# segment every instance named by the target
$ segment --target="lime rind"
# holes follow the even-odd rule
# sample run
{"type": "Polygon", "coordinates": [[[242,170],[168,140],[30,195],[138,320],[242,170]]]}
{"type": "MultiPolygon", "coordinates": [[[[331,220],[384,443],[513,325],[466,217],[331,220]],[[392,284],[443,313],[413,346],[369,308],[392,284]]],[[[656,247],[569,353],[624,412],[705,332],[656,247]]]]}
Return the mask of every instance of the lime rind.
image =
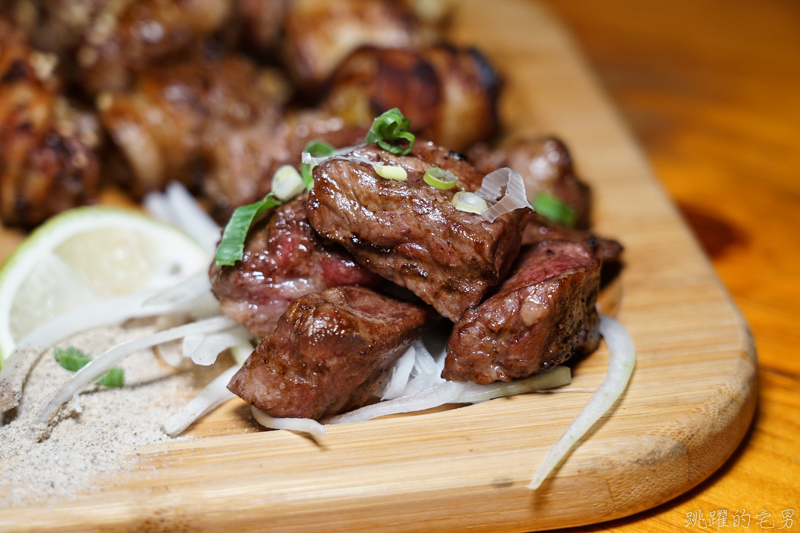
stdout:
{"type": "MultiPolygon", "coordinates": [[[[0,268],[0,365],[14,349],[16,339],[10,327],[10,316],[15,304],[19,306],[20,300],[15,298],[24,283],[37,268],[47,268],[42,265],[48,255],[57,255],[56,251],[60,245],[77,235],[100,229],[119,230],[128,235],[139,235],[143,248],[157,251],[158,258],[144,258],[143,268],[150,268],[155,275],[146,288],[152,288],[175,282],[194,273],[201,268],[206,268],[210,259],[202,247],[180,229],[153,219],[141,212],[117,207],[90,206],[72,209],[54,217],[32,232],[0,268]]],[[[78,270],[82,280],[76,283],[86,283],[95,292],[99,292],[96,281],[99,277],[90,271],[91,260],[82,257],[83,263],[78,270]]],[[[125,287],[115,287],[111,292],[116,294],[125,293],[125,287]]],[[[99,299],[111,294],[98,294],[99,299]]],[[[121,268],[125,268],[123,259],[121,268]]]]}

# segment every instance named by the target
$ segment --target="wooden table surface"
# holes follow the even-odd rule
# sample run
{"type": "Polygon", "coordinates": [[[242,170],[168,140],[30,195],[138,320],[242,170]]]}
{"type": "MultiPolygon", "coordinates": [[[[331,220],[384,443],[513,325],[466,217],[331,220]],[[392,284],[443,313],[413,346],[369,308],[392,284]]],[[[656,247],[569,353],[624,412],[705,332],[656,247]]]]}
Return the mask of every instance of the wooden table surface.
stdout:
{"type": "Polygon", "coordinates": [[[684,214],[711,258],[718,274],[752,329],[759,355],[759,406],[752,428],[737,451],[721,470],[680,498],[652,510],[624,519],[574,530],[642,532],[712,529],[724,531],[800,530],[800,380],[800,4],[795,0],[703,0],[610,0],[590,2],[583,0],[544,0],[575,37],[599,79],[645,151],[657,176],[684,214]]]}

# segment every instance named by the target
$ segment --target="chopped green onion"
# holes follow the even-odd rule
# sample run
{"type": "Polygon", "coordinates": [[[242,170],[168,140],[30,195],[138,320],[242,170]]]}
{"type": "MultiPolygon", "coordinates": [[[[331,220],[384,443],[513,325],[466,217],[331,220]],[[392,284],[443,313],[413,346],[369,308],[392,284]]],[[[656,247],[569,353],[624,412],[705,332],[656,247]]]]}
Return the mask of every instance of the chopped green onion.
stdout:
{"type": "Polygon", "coordinates": [[[430,167],[425,172],[423,179],[427,184],[441,190],[446,190],[455,186],[458,180],[456,176],[449,172],[438,167],[430,167]]]}
{"type": "Polygon", "coordinates": [[[577,214],[575,210],[555,196],[546,192],[539,192],[536,196],[533,203],[534,211],[555,222],[569,227],[574,224],[577,214]]]}
{"type": "Polygon", "coordinates": [[[465,212],[480,214],[488,208],[486,201],[475,193],[463,191],[459,191],[453,196],[452,203],[457,210],[465,212]]]}
{"type": "Polygon", "coordinates": [[[116,367],[110,370],[103,378],[97,381],[98,384],[110,387],[123,387],[124,383],[124,370],[120,368],[116,367]]]}
{"type": "Polygon", "coordinates": [[[274,174],[272,180],[271,187],[275,197],[282,201],[286,201],[296,196],[305,190],[305,185],[303,179],[298,171],[291,165],[282,165],[274,174]]]}
{"type": "Polygon", "coordinates": [[[396,155],[407,155],[411,150],[416,137],[409,132],[410,120],[404,117],[398,108],[394,108],[377,117],[374,121],[366,137],[365,142],[370,143],[377,142],[380,147],[396,155]],[[388,141],[393,141],[403,139],[408,141],[408,147],[404,148],[393,145],[388,141]]]}
{"type": "Polygon", "coordinates": [[[260,201],[236,209],[224,229],[223,234],[215,255],[216,264],[220,266],[232,266],[244,256],[244,243],[248,232],[252,224],[270,209],[283,203],[271,192],[260,201]]]}
{"type": "Polygon", "coordinates": [[[380,176],[386,179],[397,181],[407,181],[407,171],[403,167],[397,166],[374,165],[375,172],[380,176]]]}
{"type": "MultiPolygon", "coordinates": [[[[307,144],[304,151],[315,157],[327,156],[331,155],[335,152],[335,148],[328,143],[318,140],[314,140],[307,144]]],[[[312,172],[314,165],[303,163],[301,166],[301,176],[307,191],[309,191],[313,188],[314,182],[312,172]]]]}
{"type": "Polygon", "coordinates": [[[91,360],[85,353],[78,349],[71,346],[65,349],[57,347],[54,348],[55,358],[61,367],[71,372],[76,372],[91,361],[91,360]]]}
{"type": "MultiPolygon", "coordinates": [[[[65,349],[54,347],[56,361],[65,369],[71,372],[76,372],[88,364],[91,360],[84,352],[74,347],[69,347],[65,349]]],[[[124,384],[124,370],[120,368],[114,367],[103,377],[97,381],[98,384],[110,387],[122,387],[124,384]]]]}

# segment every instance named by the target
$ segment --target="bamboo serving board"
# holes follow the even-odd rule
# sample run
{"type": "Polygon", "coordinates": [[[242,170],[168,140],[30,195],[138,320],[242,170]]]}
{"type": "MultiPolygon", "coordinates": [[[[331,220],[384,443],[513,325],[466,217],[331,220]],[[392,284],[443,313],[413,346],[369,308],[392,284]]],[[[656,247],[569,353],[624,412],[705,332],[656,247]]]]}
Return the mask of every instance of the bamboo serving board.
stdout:
{"type": "MultiPolygon", "coordinates": [[[[754,413],[756,357],[749,330],[680,217],[652,175],[646,161],[558,23],[535,3],[519,0],[461,1],[452,32],[456,41],[478,45],[503,72],[506,82],[501,110],[507,133],[557,133],[571,148],[579,173],[595,190],[597,232],[618,238],[626,247],[619,316],[637,345],[637,366],[627,392],[579,444],[553,477],[534,493],[525,488],[545,454],[589,398],[589,393],[532,394],[454,409],[328,428],[323,445],[287,431],[255,431],[244,403],[235,399],[191,429],[197,439],[138,449],[140,469],[88,498],[45,508],[0,509],[0,528],[33,531],[328,531],[531,531],[588,524],[626,516],[658,505],[692,488],[722,465],[742,439],[754,413]]],[[[603,380],[608,352],[603,348],[574,366],[573,387],[593,388],[603,380]]],[[[13,248],[15,237],[3,237],[0,247],[13,248]]]]}

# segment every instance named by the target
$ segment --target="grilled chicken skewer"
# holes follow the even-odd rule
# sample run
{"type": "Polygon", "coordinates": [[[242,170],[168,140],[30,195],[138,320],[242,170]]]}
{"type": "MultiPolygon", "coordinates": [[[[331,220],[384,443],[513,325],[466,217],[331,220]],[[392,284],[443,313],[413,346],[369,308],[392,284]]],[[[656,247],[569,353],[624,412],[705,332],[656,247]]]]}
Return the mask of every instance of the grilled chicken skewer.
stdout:
{"type": "Polygon", "coordinates": [[[189,51],[208,36],[220,30],[231,14],[231,2],[227,0],[183,0],[175,2],[166,2],[158,0],[42,0],[38,2],[18,0],[18,4],[25,3],[32,5],[38,19],[31,33],[32,43],[40,49],[57,53],[64,62],[76,67],[76,80],[91,96],[103,91],[126,89],[132,83],[135,75],[158,63],[189,51]]]}
{"type": "Polygon", "coordinates": [[[322,107],[350,123],[369,127],[373,118],[392,108],[399,108],[411,122],[412,131],[437,144],[458,151],[463,151],[477,142],[489,139],[498,129],[497,101],[500,88],[499,76],[486,58],[476,49],[442,45],[417,49],[384,49],[373,47],[361,48],[345,59],[336,70],[322,107]]]}
{"type": "Polygon", "coordinates": [[[91,200],[97,193],[99,170],[96,152],[101,138],[97,118],[91,113],[77,109],[60,92],[60,83],[54,72],[57,60],[54,56],[34,51],[27,46],[23,35],[6,21],[0,19],[0,217],[5,225],[35,226],[54,214],[91,200]]]}

